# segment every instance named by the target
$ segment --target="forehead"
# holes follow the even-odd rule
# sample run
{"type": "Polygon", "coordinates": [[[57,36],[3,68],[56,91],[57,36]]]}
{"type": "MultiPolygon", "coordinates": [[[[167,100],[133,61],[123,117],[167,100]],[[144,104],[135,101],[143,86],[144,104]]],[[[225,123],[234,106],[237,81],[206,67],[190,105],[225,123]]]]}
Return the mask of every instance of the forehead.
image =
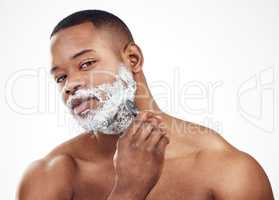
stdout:
{"type": "Polygon", "coordinates": [[[91,49],[105,47],[108,43],[105,38],[104,36],[104,32],[102,30],[102,35],[100,30],[97,30],[91,22],[86,22],[81,24],[66,28],[57,32],[51,39],[51,44],[50,48],[51,54],[51,58],[52,62],[59,62],[62,60],[67,59],[77,52],[83,49],[91,49]]]}

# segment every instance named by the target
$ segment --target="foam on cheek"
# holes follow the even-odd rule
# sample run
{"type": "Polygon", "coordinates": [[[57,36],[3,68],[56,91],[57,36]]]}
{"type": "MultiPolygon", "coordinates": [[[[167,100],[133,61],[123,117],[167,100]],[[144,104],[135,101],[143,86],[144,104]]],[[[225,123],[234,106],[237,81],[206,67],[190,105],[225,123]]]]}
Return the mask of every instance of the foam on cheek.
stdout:
{"type": "Polygon", "coordinates": [[[76,98],[84,98],[93,97],[99,100],[99,106],[95,109],[90,110],[83,116],[76,115],[74,116],[81,126],[88,131],[99,132],[97,131],[107,134],[118,134],[124,131],[128,127],[135,117],[134,113],[131,112],[127,103],[133,104],[135,96],[136,87],[136,83],[133,78],[131,72],[122,64],[119,68],[118,74],[116,80],[111,84],[103,84],[96,87],[92,89],[84,90],[84,89],[77,91],[75,95],[68,101],[71,105],[71,101],[76,98]]]}

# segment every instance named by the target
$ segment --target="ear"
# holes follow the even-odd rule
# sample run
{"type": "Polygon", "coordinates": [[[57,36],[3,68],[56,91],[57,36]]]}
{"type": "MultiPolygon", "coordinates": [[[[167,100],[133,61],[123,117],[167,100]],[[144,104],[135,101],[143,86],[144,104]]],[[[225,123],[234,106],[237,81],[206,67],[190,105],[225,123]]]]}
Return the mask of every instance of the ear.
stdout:
{"type": "Polygon", "coordinates": [[[132,71],[135,73],[141,72],[144,60],[142,52],[139,46],[132,42],[130,43],[129,43],[125,46],[123,54],[123,59],[125,63],[126,64],[130,66],[132,71]]]}

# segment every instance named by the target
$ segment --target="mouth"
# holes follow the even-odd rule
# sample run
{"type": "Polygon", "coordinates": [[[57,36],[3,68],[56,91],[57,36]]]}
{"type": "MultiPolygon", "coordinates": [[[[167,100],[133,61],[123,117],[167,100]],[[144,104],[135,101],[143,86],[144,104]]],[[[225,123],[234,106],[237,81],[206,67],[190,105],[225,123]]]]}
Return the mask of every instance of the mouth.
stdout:
{"type": "Polygon", "coordinates": [[[96,97],[88,97],[86,98],[77,98],[73,100],[72,99],[71,105],[70,107],[72,112],[76,115],[83,115],[87,113],[90,109],[95,108],[96,108],[98,100],[96,97]]]}

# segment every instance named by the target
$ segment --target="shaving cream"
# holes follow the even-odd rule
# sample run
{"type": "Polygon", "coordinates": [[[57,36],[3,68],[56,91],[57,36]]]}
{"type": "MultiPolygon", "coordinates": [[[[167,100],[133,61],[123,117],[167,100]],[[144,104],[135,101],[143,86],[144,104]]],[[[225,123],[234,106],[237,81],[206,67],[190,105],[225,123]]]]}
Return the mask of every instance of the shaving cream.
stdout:
{"type": "Polygon", "coordinates": [[[85,130],[90,131],[94,133],[99,132],[106,134],[118,134],[122,133],[126,129],[127,129],[135,117],[137,115],[138,111],[134,103],[136,88],[136,83],[133,78],[132,74],[129,70],[125,65],[121,64],[118,68],[115,81],[111,83],[106,83],[102,84],[90,89],[81,89],[77,90],[74,94],[67,99],[67,104],[70,109],[76,99],[86,99],[93,98],[97,100],[98,104],[95,108],[91,108],[84,111],[80,114],[72,113],[74,117],[77,121],[85,130]]]}

